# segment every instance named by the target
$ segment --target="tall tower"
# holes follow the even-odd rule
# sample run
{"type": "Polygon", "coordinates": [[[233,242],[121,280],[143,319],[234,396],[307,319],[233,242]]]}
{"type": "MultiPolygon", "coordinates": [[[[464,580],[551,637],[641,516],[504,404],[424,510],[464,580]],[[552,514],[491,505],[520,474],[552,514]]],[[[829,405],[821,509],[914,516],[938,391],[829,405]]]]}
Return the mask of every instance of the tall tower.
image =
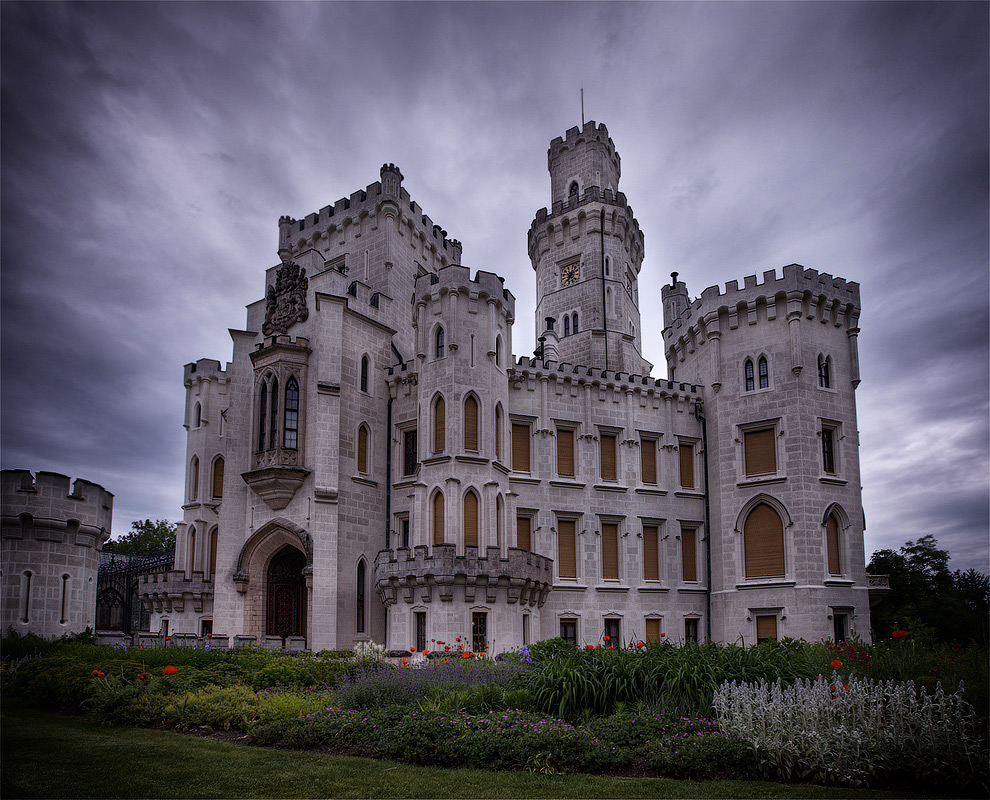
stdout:
{"type": "Polygon", "coordinates": [[[588,121],[582,128],[574,127],[552,141],[548,153],[548,166],[551,178],[551,210],[539,209],[528,233],[529,253],[537,277],[536,332],[551,328],[560,340],[557,349],[560,361],[637,374],[649,372],[651,365],[642,357],[641,330],[638,297],[638,278],[644,253],[642,232],[624,195],[618,191],[621,161],[604,124],[588,121]]]}

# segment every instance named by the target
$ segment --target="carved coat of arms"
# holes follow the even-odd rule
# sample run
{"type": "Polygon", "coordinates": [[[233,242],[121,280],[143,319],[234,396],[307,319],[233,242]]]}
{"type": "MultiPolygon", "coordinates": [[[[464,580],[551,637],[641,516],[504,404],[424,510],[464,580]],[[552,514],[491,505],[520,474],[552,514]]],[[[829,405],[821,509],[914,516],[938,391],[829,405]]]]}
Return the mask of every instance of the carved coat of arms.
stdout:
{"type": "Polygon", "coordinates": [[[285,333],[292,324],[306,320],[309,312],[306,303],[306,296],[308,285],[305,269],[292,262],[283,264],[277,271],[275,284],[267,289],[265,320],[262,327],[263,334],[285,333]]]}

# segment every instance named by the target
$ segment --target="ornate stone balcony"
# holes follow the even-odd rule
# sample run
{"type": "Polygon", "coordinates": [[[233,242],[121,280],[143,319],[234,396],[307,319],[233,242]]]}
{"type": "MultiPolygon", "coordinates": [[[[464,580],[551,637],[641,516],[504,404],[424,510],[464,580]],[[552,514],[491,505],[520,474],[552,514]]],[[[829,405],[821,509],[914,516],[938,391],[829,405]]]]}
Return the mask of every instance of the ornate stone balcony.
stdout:
{"type": "Polygon", "coordinates": [[[889,575],[878,575],[868,574],[868,582],[869,600],[871,606],[875,605],[885,595],[891,591],[889,580],[889,575]]]}
{"type": "Polygon", "coordinates": [[[192,603],[192,610],[196,613],[203,613],[204,600],[212,600],[214,583],[200,572],[193,572],[191,579],[186,578],[184,572],[179,569],[167,572],[153,573],[141,575],[138,593],[142,603],[147,610],[159,613],[184,612],[186,602],[192,603]]]}
{"type": "Polygon", "coordinates": [[[517,548],[508,548],[508,557],[502,557],[498,547],[488,547],[481,553],[477,547],[467,546],[464,555],[457,555],[455,544],[440,544],[429,548],[425,546],[380,551],[376,559],[375,585],[381,599],[387,606],[402,601],[407,603],[440,601],[451,602],[457,599],[467,603],[502,603],[543,606],[552,587],[552,559],[517,548]]]}

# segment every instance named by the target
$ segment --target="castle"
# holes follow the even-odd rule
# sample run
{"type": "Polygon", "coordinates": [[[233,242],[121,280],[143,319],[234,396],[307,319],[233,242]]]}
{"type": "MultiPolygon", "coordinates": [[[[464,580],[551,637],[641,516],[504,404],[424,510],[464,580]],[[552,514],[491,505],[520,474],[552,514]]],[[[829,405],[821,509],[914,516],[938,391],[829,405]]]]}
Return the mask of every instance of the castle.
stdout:
{"type": "Polygon", "coordinates": [[[141,594],[157,630],[326,649],[375,640],[391,650],[431,649],[459,638],[473,650],[498,652],[557,635],[579,644],[648,640],[741,642],[790,637],[813,640],[869,634],[869,591],[865,568],[856,412],[859,285],[795,265],[705,290],[693,301],[677,276],[662,292],[667,379],[655,379],[642,353],[639,283],[645,239],[619,185],[621,161],[604,125],[588,122],[550,144],[551,207],[538,210],[527,237],[536,280],[537,356],[513,357],[515,299],[498,275],[461,266],[461,248],[412,201],[394,164],[383,165],[380,181],[306,217],[279,219],[278,264],[266,270],[264,298],[248,306],[245,330],[231,330],[233,357],[225,366],[207,358],[185,366],[187,449],[185,498],[173,572],[142,578],[141,594]]]}

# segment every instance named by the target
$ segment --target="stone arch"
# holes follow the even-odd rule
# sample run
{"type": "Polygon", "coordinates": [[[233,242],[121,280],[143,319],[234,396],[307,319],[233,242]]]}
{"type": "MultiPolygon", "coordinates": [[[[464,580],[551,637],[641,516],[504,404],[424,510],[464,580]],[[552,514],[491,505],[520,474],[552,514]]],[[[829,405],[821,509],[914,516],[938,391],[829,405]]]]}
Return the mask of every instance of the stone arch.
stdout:
{"type": "Polygon", "coordinates": [[[480,534],[482,515],[481,501],[479,491],[470,485],[462,494],[462,525],[461,532],[463,539],[463,546],[480,546],[480,534]]]}
{"type": "Polygon", "coordinates": [[[839,503],[833,502],[826,507],[822,517],[821,526],[826,525],[829,517],[833,515],[844,530],[851,526],[851,522],[847,513],[839,503]]]}
{"type": "Polygon", "coordinates": [[[268,558],[284,544],[290,544],[305,553],[307,566],[312,568],[312,538],[303,528],[284,518],[278,517],[261,526],[243,545],[237,558],[235,571],[250,577],[249,571],[260,555],[264,556],[266,550],[268,558]],[[279,542],[278,546],[270,550],[266,544],[275,539],[279,542]]]}
{"type": "Polygon", "coordinates": [[[785,506],[777,499],[766,493],[759,493],[744,504],[737,517],[734,528],[735,533],[741,533],[747,518],[752,510],[761,504],[765,504],[769,506],[777,512],[781,518],[785,529],[793,526],[793,521],[785,506]]]}

